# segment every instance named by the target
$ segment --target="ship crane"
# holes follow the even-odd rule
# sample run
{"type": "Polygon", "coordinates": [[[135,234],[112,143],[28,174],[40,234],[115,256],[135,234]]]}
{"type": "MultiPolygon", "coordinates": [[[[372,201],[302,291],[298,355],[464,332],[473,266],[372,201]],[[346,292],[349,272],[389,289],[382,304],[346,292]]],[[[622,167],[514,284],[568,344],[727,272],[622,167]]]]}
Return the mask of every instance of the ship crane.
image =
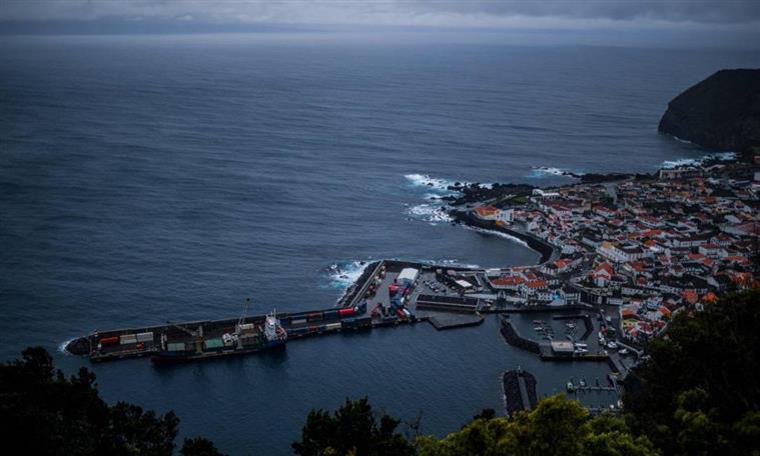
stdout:
{"type": "Polygon", "coordinates": [[[243,311],[240,317],[236,326],[236,331],[239,332],[240,330],[241,325],[243,325],[247,316],[248,310],[250,306],[250,302],[251,302],[250,298],[246,298],[243,311]]]}
{"type": "MultiPolygon", "coordinates": [[[[196,351],[200,352],[202,350],[203,334],[203,326],[199,325],[197,330],[195,331],[173,323],[167,320],[167,325],[180,330],[185,333],[192,337],[195,345],[196,351]]],[[[166,337],[164,333],[162,342],[166,343],[166,337]]]]}

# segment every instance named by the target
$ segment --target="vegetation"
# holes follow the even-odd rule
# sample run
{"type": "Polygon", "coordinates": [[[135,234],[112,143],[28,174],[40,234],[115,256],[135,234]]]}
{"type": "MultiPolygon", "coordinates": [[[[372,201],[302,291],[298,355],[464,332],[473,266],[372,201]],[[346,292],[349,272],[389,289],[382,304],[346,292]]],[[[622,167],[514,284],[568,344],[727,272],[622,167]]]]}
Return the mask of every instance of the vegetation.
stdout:
{"type": "Polygon", "coordinates": [[[756,375],[760,370],[760,289],[726,297],[691,316],[684,313],[677,316],[668,328],[667,337],[651,341],[647,348],[649,359],[635,371],[640,382],[633,382],[624,398],[628,420],[634,431],[647,435],[666,455],[710,455],[745,454],[760,455],[760,384],[756,375]]]}
{"type": "Polygon", "coordinates": [[[482,417],[474,419],[460,430],[438,440],[430,436],[424,436],[417,439],[417,445],[420,456],[554,456],[600,456],[604,455],[651,456],[657,454],[652,445],[645,437],[633,438],[624,420],[607,413],[590,419],[586,409],[576,401],[568,399],[561,395],[556,395],[540,401],[534,410],[515,414],[511,417],[482,417]]]}
{"type": "Polygon", "coordinates": [[[402,435],[396,432],[400,421],[385,414],[380,415],[378,420],[366,397],[355,401],[348,400],[333,414],[323,410],[313,410],[309,413],[305,426],[303,427],[301,440],[292,444],[296,454],[303,456],[339,455],[372,456],[382,456],[386,455],[403,456],[415,454],[414,446],[402,435]]]}
{"type": "MultiPolygon", "coordinates": [[[[59,370],[55,369],[50,355],[40,346],[23,350],[22,359],[0,365],[0,428],[3,432],[5,447],[23,449],[25,454],[54,455],[130,455],[167,456],[173,454],[179,421],[173,411],[159,417],[152,411],[145,411],[138,406],[123,402],[110,406],[100,398],[95,382],[95,374],[82,367],[77,374],[68,378],[59,370]]],[[[217,456],[221,454],[206,439],[194,439],[185,442],[181,452],[182,456],[217,456]]]]}

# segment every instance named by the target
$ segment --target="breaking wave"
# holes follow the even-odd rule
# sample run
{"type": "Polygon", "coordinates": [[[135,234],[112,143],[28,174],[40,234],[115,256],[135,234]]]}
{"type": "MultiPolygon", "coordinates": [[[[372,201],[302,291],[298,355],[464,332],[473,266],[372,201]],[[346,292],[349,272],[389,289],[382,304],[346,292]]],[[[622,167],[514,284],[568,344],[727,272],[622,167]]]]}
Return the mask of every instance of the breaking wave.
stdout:
{"type": "Polygon", "coordinates": [[[736,159],[737,154],[734,152],[722,152],[710,154],[697,158],[686,158],[674,160],[667,160],[662,162],[661,168],[674,168],[680,166],[696,166],[701,164],[706,161],[715,159],[723,161],[733,160],[736,159]]]}
{"type": "Polygon", "coordinates": [[[371,261],[367,260],[355,260],[353,261],[347,261],[337,262],[331,265],[326,269],[329,276],[329,288],[344,289],[357,281],[371,261]]]}
{"type": "Polygon", "coordinates": [[[445,206],[443,204],[429,203],[424,203],[407,207],[406,214],[411,218],[428,222],[432,225],[435,225],[442,222],[450,222],[452,219],[446,210],[445,206]]]}
{"type": "Polygon", "coordinates": [[[573,177],[577,177],[583,174],[583,173],[568,170],[554,167],[538,166],[534,166],[526,177],[533,178],[542,178],[548,176],[556,176],[573,177]]]}
{"type": "Polygon", "coordinates": [[[73,338],[62,342],[58,345],[57,350],[60,353],[67,355],[71,355],[71,353],[66,350],[66,348],[70,342],[71,342],[77,338],[73,338]]]}
{"type": "Polygon", "coordinates": [[[467,229],[468,229],[485,234],[495,235],[509,240],[519,244],[528,248],[530,248],[528,244],[524,241],[516,237],[500,231],[484,229],[484,228],[475,227],[467,225],[462,225],[467,229]]]}
{"type": "Polygon", "coordinates": [[[428,175],[422,174],[408,174],[404,176],[412,186],[425,187],[438,192],[453,192],[448,188],[456,183],[447,179],[434,178],[428,175]]]}

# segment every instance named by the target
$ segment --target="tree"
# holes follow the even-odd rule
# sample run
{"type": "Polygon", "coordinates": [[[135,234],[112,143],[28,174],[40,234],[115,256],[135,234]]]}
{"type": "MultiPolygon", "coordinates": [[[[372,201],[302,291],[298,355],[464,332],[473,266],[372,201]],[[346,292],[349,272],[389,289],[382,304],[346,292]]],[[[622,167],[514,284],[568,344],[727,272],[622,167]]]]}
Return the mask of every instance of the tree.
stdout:
{"type": "Polygon", "coordinates": [[[707,305],[703,311],[689,315],[682,313],[675,318],[668,329],[666,337],[652,340],[647,347],[648,360],[634,370],[633,375],[639,387],[627,387],[624,401],[628,420],[635,431],[646,435],[667,455],[701,455],[760,454],[760,384],[750,372],[760,372],[760,290],[753,290],[741,294],[727,295],[715,304],[707,305]]]}
{"type": "Polygon", "coordinates": [[[400,434],[396,432],[400,421],[385,414],[380,415],[378,420],[366,397],[355,401],[349,399],[333,414],[323,410],[311,410],[302,431],[301,441],[293,442],[292,446],[297,455],[306,456],[336,455],[370,456],[393,455],[403,456],[415,454],[414,447],[400,434]]]}
{"type": "Polygon", "coordinates": [[[219,452],[211,441],[202,437],[196,437],[192,439],[185,439],[180,454],[183,456],[225,456],[223,453],[219,452]]]}
{"type": "MultiPolygon", "coordinates": [[[[81,368],[77,374],[68,378],[59,370],[55,369],[50,355],[41,347],[33,347],[22,351],[22,359],[0,365],[0,428],[5,446],[9,448],[22,448],[26,454],[65,455],[144,455],[155,456],[172,455],[179,420],[173,412],[158,416],[152,411],[145,411],[140,407],[122,401],[111,407],[100,398],[95,382],[95,375],[86,368],[81,368]]],[[[215,454],[211,453],[189,453],[194,454],[215,454]]]]}
{"type": "Polygon", "coordinates": [[[633,437],[625,421],[608,413],[593,418],[589,417],[587,410],[576,401],[567,399],[562,395],[556,395],[539,401],[535,410],[515,414],[511,417],[476,418],[461,429],[439,440],[431,436],[424,436],[417,439],[417,446],[420,456],[635,456],[653,456],[658,454],[646,437],[633,437]]]}

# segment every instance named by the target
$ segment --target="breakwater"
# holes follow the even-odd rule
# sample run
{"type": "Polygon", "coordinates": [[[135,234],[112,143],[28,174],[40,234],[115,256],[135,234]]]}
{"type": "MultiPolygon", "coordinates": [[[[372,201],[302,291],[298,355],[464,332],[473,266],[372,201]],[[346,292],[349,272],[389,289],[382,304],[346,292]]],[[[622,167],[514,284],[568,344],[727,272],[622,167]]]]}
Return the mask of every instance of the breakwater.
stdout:
{"type": "Polygon", "coordinates": [[[516,412],[533,409],[537,403],[536,380],[534,376],[528,372],[519,369],[517,370],[511,370],[504,373],[502,381],[504,394],[506,414],[510,415],[516,412]]]}
{"type": "Polygon", "coordinates": [[[508,315],[501,315],[501,333],[505,340],[511,345],[516,347],[539,355],[541,351],[539,343],[533,340],[525,338],[519,334],[509,319],[508,315]]]}

